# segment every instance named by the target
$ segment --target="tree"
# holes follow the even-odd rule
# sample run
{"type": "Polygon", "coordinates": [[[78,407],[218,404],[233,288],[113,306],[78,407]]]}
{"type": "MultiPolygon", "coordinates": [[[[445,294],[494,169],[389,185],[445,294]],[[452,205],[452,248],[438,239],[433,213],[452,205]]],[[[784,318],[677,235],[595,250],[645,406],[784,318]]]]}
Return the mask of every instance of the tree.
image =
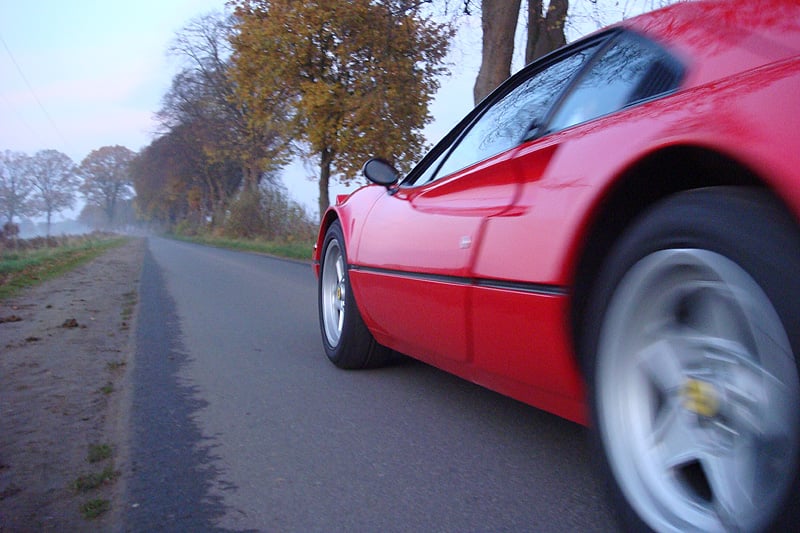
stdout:
{"type": "Polygon", "coordinates": [[[197,131],[201,126],[179,124],[144,148],[134,159],[131,166],[131,175],[136,193],[136,204],[139,214],[146,219],[172,226],[184,219],[191,219],[197,224],[203,223],[210,218],[213,224],[223,219],[229,201],[241,186],[243,174],[237,162],[232,160],[220,162],[210,158],[204,149],[202,134],[198,135],[197,131]]]}
{"type": "Polygon", "coordinates": [[[124,146],[114,145],[116,146],[106,146],[93,151],[81,162],[79,173],[84,179],[81,189],[88,203],[102,208],[110,226],[113,222],[116,208],[118,202],[132,197],[132,185],[130,175],[130,163],[136,154],[124,146]]]}
{"type": "MultiPolygon", "coordinates": [[[[520,10],[521,0],[482,0],[481,5],[482,9],[481,13],[483,34],[482,43],[482,61],[473,92],[474,101],[476,104],[510,76],[514,44],[514,37],[520,10]]],[[[568,0],[549,0],[546,11],[543,0],[528,0],[528,20],[525,62],[528,63],[566,44],[565,29],[568,7],[568,0]]]]}
{"type": "MultiPolygon", "coordinates": [[[[251,120],[257,110],[241,102],[236,96],[230,73],[231,37],[233,26],[230,18],[220,13],[213,13],[193,20],[177,36],[170,49],[171,53],[183,59],[185,66],[174,79],[170,90],[164,98],[158,115],[163,125],[172,130],[182,125],[191,127],[190,132],[195,135],[194,142],[200,144],[207,157],[218,163],[239,162],[246,189],[255,190],[265,174],[278,168],[287,162],[287,142],[279,133],[279,128],[251,120]]],[[[271,116],[281,119],[286,103],[282,95],[275,95],[269,101],[271,116]]],[[[263,107],[268,102],[265,98],[259,104],[263,107]]]]}
{"type": "Polygon", "coordinates": [[[442,65],[453,29],[422,15],[422,2],[407,0],[353,0],[349,2],[318,0],[295,2],[288,0],[240,0],[235,3],[236,30],[232,38],[234,51],[232,67],[236,96],[252,113],[256,127],[273,128],[284,122],[274,112],[275,98],[291,105],[287,136],[297,140],[296,147],[305,157],[315,159],[319,167],[319,206],[321,214],[329,206],[329,179],[337,176],[344,184],[352,180],[365,160],[372,155],[384,157],[405,170],[420,157],[424,144],[421,128],[431,120],[427,107],[439,85],[437,77],[445,71],[442,65]]]}
{"type": "MultiPolygon", "coordinates": [[[[572,26],[573,31],[579,23],[582,28],[581,33],[592,27],[596,29],[636,14],[666,6],[680,0],[629,0],[622,2],[615,0],[577,0],[571,8],[569,0],[548,0],[546,7],[543,0],[527,0],[527,25],[525,63],[529,63],[566,44],[567,31],[571,19],[576,19],[572,26]]],[[[515,33],[521,0],[481,0],[482,25],[483,31],[481,67],[473,91],[474,100],[476,104],[510,75],[515,33]]],[[[469,13],[473,0],[463,0],[465,10],[469,13]]]]}
{"type": "Polygon", "coordinates": [[[565,27],[569,5],[569,0],[549,0],[546,12],[544,9],[543,0],[529,0],[528,9],[528,25],[525,64],[529,63],[542,56],[561,47],[566,44],[565,27]]]}
{"type": "Polygon", "coordinates": [[[38,151],[29,161],[29,174],[33,191],[33,199],[38,211],[46,215],[46,234],[50,235],[51,222],[52,214],[72,206],[74,201],[79,182],[73,161],[66,155],[54,149],[38,151]]]}
{"type": "Polygon", "coordinates": [[[29,200],[31,185],[28,172],[30,157],[23,153],[6,150],[0,154],[0,213],[9,225],[14,223],[14,218],[33,214],[35,210],[29,200]]]}
{"type": "Polygon", "coordinates": [[[481,23],[483,33],[482,42],[482,60],[473,91],[474,103],[478,103],[504,80],[510,76],[512,59],[514,47],[514,36],[520,9],[521,0],[482,0],[481,23]]]}
{"type": "Polygon", "coordinates": [[[89,204],[85,204],[78,217],[78,222],[93,230],[100,230],[106,228],[108,224],[106,216],[102,208],[96,205],[89,204]]]}

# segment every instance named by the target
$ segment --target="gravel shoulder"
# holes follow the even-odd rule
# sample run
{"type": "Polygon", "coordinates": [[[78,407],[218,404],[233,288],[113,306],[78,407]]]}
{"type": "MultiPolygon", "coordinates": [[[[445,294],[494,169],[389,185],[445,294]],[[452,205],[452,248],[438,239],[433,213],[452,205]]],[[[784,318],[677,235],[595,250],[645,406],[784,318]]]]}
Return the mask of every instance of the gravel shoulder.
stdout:
{"type": "Polygon", "coordinates": [[[14,298],[0,302],[0,531],[92,531],[112,529],[122,501],[124,476],[117,475],[94,488],[79,490],[75,486],[79,477],[104,472],[125,472],[129,385],[125,382],[133,364],[133,335],[139,282],[145,247],[144,238],[131,238],[124,244],[65,275],[20,293],[14,298]],[[81,505],[102,500],[110,501],[110,510],[93,519],[84,518],[81,505]],[[111,457],[92,462],[87,458],[92,445],[108,445],[112,451],[111,457]]]}

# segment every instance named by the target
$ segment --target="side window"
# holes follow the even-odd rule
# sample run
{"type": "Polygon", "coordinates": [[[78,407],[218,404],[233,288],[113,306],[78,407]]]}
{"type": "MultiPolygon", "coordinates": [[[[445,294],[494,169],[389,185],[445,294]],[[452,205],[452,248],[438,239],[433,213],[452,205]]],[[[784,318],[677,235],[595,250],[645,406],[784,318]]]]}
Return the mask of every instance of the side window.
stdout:
{"type": "Polygon", "coordinates": [[[550,107],[582,65],[589,59],[599,45],[594,45],[577,52],[564,59],[537,72],[517,86],[486,110],[469,129],[458,142],[438,171],[429,169],[416,181],[415,185],[420,185],[439,176],[444,176],[516,146],[524,139],[531,129],[539,125],[550,107]]]}
{"type": "Polygon", "coordinates": [[[614,112],[627,106],[674,90],[680,82],[682,73],[678,64],[657,46],[633,35],[625,35],[610,46],[579,81],[575,89],[568,95],[548,126],[548,132],[552,132],[614,112]]]}

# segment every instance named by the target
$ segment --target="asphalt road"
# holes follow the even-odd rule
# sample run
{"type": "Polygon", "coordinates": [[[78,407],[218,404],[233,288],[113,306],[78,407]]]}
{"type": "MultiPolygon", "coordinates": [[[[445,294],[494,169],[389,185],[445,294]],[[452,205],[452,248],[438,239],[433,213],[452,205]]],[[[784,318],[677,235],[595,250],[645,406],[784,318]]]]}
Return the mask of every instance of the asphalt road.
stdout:
{"type": "Polygon", "coordinates": [[[372,371],[341,371],[332,366],[324,357],[317,320],[316,281],[308,264],[151,238],[143,267],[132,382],[130,466],[121,525],[124,531],[538,531],[614,531],[613,523],[593,470],[585,429],[416,362],[372,371]]]}

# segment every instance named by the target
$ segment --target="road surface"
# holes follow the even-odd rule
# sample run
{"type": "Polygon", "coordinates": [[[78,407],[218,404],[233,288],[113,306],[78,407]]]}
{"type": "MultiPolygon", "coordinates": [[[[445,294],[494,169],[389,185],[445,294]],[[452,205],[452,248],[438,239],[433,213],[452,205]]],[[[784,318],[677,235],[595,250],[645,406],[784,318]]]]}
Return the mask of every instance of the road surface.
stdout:
{"type": "Polygon", "coordinates": [[[332,366],[324,357],[317,320],[316,282],[309,264],[150,238],[143,268],[132,380],[130,463],[122,521],[124,531],[462,531],[614,531],[614,526],[592,467],[585,429],[414,361],[378,371],[342,371],[332,366]]]}

